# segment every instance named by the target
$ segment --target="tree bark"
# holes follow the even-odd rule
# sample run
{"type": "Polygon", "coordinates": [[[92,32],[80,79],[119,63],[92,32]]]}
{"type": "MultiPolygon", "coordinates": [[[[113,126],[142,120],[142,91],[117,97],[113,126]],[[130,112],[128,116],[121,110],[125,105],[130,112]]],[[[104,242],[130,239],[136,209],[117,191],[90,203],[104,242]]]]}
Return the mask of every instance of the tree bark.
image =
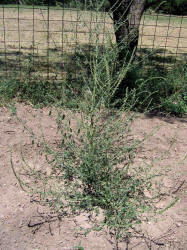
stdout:
{"type": "Polygon", "coordinates": [[[123,61],[126,56],[127,51],[128,49],[129,54],[132,55],[132,53],[136,51],[138,44],[139,31],[139,27],[142,15],[146,4],[146,0],[109,0],[111,6],[111,10],[113,14],[113,16],[115,31],[116,41],[119,48],[119,61],[123,61]]]}
{"type": "Polygon", "coordinates": [[[139,32],[139,28],[141,20],[142,15],[145,8],[146,2],[146,0],[134,0],[130,8],[130,14],[129,12],[130,17],[129,26],[129,34],[132,34],[132,39],[130,41],[130,49],[132,52],[135,48],[136,50],[138,45],[139,32]]]}

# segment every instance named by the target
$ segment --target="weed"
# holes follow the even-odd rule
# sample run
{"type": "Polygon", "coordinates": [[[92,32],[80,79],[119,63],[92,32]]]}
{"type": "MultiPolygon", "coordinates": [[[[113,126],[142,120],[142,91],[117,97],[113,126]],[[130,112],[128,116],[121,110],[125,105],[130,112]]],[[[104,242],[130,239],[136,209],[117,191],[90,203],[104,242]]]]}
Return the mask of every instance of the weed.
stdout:
{"type": "Polygon", "coordinates": [[[73,249],[79,250],[83,250],[85,249],[81,246],[81,242],[79,242],[78,246],[74,246],[73,249]]]}
{"type": "Polygon", "coordinates": [[[56,119],[58,127],[59,142],[55,147],[51,147],[44,136],[38,138],[28,129],[35,144],[38,140],[41,147],[40,152],[45,156],[46,162],[46,166],[38,171],[33,167],[29,165],[22,154],[22,159],[25,166],[22,170],[29,176],[29,181],[22,178],[16,172],[12,161],[11,160],[13,170],[21,185],[25,190],[39,195],[42,203],[48,205],[59,214],[64,216],[70,214],[75,216],[82,213],[87,214],[90,221],[90,227],[87,231],[107,229],[115,241],[117,250],[121,241],[129,242],[133,229],[137,227],[144,221],[150,220],[151,216],[156,214],[161,211],[155,206],[160,193],[160,184],[158,180],[158,175],[153,167],[153,163],[147,164],[135,164],[134,161],[138,148],[143,142],[134,138],[131,133],[131,125],[136,116],[135,112],[130,112],[136,104],[136,98],[133,99],[134,93],[127,91],[119,108],[115,108],[115,103],[111,102],[119,86],[126,76],[131,66],[131,59],[119,69],[118,74],[111,74],[111,69],[116,67],[115,64],[116,49],[103,53],[101,58],[99,46],[95,46],[95,54],[90,60],[90,74],[89,83],[85,85],[81,93],[81,97],[77,103],[77,110],[64,109],[61,105],[56,105],[56,119]],[[51,170],[46,172],[47,166],[51,170]]]}

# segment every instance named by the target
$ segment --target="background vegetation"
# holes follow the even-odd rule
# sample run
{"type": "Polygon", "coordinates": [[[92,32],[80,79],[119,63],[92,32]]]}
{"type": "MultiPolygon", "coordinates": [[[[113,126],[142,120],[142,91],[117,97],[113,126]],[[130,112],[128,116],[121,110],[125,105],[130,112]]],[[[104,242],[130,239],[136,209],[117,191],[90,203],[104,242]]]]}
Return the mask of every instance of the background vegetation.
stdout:
{"type": "MultiPolygon", "coordinates": [[[[95,9],[97,5],[97,1],[91,0],[93,1],[87,0],[37,0],[2,0],[1,3],[4,4],[16,4],[18,3],[26,5],[33,5],[31,4],[38,5],[47,5],[54,6],[59,5],[65,7],[78,7],[82,9],[95,9]]],[[[156,11],[160,11],[164,13],[180,15],[186,15],[187,13],[187,1],[185,0],[167,0],[163,1],[153,0],[147,0],[147,4],[146,8],[152,8],[156,10],[156,11]]],[[[107,10],[110,8],[110,4],[109,4],[108,0],[103,0],[102,2],[101,0],[100,8],[107,10]]]]}
{"type": "MultiPolygon", "coordinates": [[[[158,66],[153,64],[151,56],[141,64],[137,63],[131,65],[128,70],[123,81],[115,91],[115,94],[110,103],[111,105],[115,102],[118,107],[129,90],[130,92],[128,99],[129,105],[135,97],[136,101],[132,108],[137,111],[142,112],[162,112],[166,114],[171,114],[179,116],[184,116],[187,112],[187,67],[185,63],[176,64],[172,69],[164,67],[159,68],[158,66]],[[123,84],[127,81],[130,88],[126,89],[123,84]]],[[[70,108],[77,108],[79,103],[84,97],[85,90],[88,88],[92,89],[93,83],[91,72],[90,63],[94,59],[93,54],[87,53],[75,53],[70,57],[66,66],[67,70],[67,74],[66,79],[55,82],[48,81],[40,75],[35,77],[30,78],[30,72],[25,72],[21,79],[15,75],[7,79],[0,79],[0,95],[1,103],[5,104],[15,100],[27,103],[31,103],[36,106],[50,106],[60,101],[62,106],[70,108]],[[76,75],[74,72],[76,67],[76,75]]],[[[116,66],[115,59],[111,56],[108,61],[111,72],[110,77],[115,77],[116,73],[115,70],[116,66]]],[[[101,50],[97,60],[102,62],[102,58],[105,54],[107,50],[101,50]]],[[[104,73],[99,77],[103,77],[103,82],[105,78],[104,73]]]]}

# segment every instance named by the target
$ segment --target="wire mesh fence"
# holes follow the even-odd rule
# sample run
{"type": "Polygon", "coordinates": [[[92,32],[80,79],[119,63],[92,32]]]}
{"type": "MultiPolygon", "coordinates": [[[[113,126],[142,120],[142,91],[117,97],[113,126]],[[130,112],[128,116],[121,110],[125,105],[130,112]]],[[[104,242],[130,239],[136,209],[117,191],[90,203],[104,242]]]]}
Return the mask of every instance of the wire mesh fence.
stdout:
{"type": "MultiPolygon", "coordinates": [[[[60,80],[65,78],[67,66],[72,55],[78,51],[91,51],[97,41],[102,46],[107,46],[108,41],[115,43],[115,38],[113,21],[109,12],[98,12],[74,9],[67,9],[60,7],[40,6],[24,6],[17,4],[15,5],[0,5],[0,76],[5,77],[17,73],[21,76],[26,72],[33,75],[40,74],[48,79],[60,80]]],[[[160,63],[166,64],[176,62],[176,60],[184,58],[187,54],[187,16],[174,16],[147,12],[143,15],[140,26],[139,31],[138,53],[142,56],[151,54],[160,63]]]]}

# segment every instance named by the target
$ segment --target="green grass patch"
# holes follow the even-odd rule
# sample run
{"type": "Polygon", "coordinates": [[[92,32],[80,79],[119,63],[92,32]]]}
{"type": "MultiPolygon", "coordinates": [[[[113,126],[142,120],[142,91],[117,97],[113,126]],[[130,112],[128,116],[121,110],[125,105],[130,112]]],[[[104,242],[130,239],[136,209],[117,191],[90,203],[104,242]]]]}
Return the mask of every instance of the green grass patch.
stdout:
{"type": "Polygon", "coordinates": [[[14,100],[19,101],[17,102],[32,103],[30,104],[41,106],[39,107],[45,106],[49,106],[51,105],[62,98],[63,88],[64,88],[63,83],[64,82],[56,83],[49,82],[40,77],[33,79],[28,80],[28,79],[21,79],[14,77],[12,77],[8,79],[1,79],[0,84],[0,98],[5,105],[5,103],[7,104],[14,100]]]}
{"type": "Polygon", "coordinates": [[[187,69],[186,64],[180,64],[182,65],[177,65],[171,69],[165,69],[161,71],[157,68],[151,68],[144,72],[139,74],[143,76],[135,81],[134,90],[136,91],[139,101],[137,107],[138,111],[144,110],[147,106],[154,112],[162,112],[166,114],[172,114],[178,116],[182,116],[187,114],[187,69]]]}

